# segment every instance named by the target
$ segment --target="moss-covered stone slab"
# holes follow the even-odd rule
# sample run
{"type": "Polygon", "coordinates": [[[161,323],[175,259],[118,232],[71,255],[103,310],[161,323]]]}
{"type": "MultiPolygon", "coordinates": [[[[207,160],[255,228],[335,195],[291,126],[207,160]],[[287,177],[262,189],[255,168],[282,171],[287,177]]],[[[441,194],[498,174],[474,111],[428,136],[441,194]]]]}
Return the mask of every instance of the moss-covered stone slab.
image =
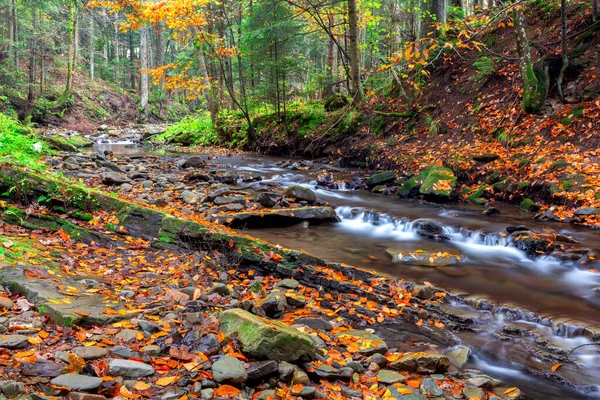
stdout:
{"type": "Polygon", "coordinates": [[[385,172],[378,173],[370,176],[366,181],[367,186],[372,189],[373,187],[384,184],[394,182],[396,179],[396,174],[392,171],[383,171],[385,172]]]}
{"type": "Polygon", "coordinates": [[[457,178],[451,169],[434,164],[425,168],[417,175],[409,179],[403,184],[398,193],[399,197],[413,197],[419,194],[434,200],[443,201],[449,200],[456,185],[457,178]]]}
{"type": "Polygon", "coordinates": [[[220,332],[229,337],[236,333],[238,339],[242,345],[242,351],[253,358],[292,362],[301,359],[312,359],[315,355],[315,346],[309,335],[301,333],[295,329],[276,321],[261,318],[241,309],[234,309],[223,312],[220,317],[220,332]]]}
{"type": "Polygon", "coordinates": [[[86,288],[78,282],[66,277],[59,277],[55,275],[48,275],[44,269],[39,267],[4,267],[0,268],[0,283],[9,289],[26,297],[29,302],[33,303],[40,314],[49,316],[52,321],[60,325],[85,325],[98,324],[102,325],[122,319],[128,318],[127,314],[119,315],[118,311],[124,308],[121,302],[105,304],[103,295],[86,293],[86,288]],[[109,305],[115,312],[113,316],[105,313],[109,305]],[[68,293],[58,288],[59,285],[66,288],[71,288],[68,293]],[[48,278],[36,277],[42,275],[39,271],[46,274],[48,278]],[[59,282],[49,278],[59,278],[59,282]]]}

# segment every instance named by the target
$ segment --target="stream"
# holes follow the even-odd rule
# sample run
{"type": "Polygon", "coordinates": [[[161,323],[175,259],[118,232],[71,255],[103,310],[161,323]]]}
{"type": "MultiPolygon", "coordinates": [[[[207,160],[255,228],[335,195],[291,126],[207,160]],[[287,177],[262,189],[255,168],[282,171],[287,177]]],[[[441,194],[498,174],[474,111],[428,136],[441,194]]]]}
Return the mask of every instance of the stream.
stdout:
{"type": "MultiPolygon", "coordinates": [[[[545,257],[531,258],[508,242],[506,227],[524,225],[537,232],[551,230],[570,236],[594,251],[600,250],[600,232],[564,224],[533,222],[531,214],[520,211],[517,207],[499,206],[502,214],[488,217],[482,214],[482,208],[457,205],[433,205],[399,199],[396,195],[384,196],[364,191],[329,190],[316,187],[315,182],[319,169],[293,171],[279,166],[282,159],[256,156],[221,157],[211,162],[240,171],[260,173],[264,178],[261,182],[240,183],[239,188],[301,185],[312,189],[319,199],[329,202],[337,212],[341,222],[315,225],[304,223],[288,227],[245,230],[251,235],[285,247],[302,250],[329,261],[345,263],[421,284],[425,281],[454,293],[512,305],[540,316],[587,326],[600,326],[600,284],[599,263],[580,268],[574,262],[545,257]],[[459,254],[461,262],[457,265],[436,268],[394,263],[389,250],[405,254],[433,254],[440,253],[459,254]],[[415,234],[414,223],[423,219],[437,220],[444,225],[444,234],[451,240],[443,241],[428,240],[415,234]]],[[[504,380],[508,385],[520,387],[532,399],[570,399],[600,397],[600,391],[582,394],[549,379],[541,379],[528,372],[524,365],[534,367],[539,360],[519,358],[519,348],[511,348],[510,355],[497,357],[507,352],[509,346],[497,338],[507,324],[499,316],[471,308],[465,304],[454,304],[456,308],[487,321],[488,330],[484,333],[463,332],[457,335],[474,349],[473,356],[467,365],[504,380]]],[[[545,324],[516,318],[509,322],[517,328],[533,332],[547,339],[550,344],[566,349],[592,342],[570,329],[554,330],[545,324]]],[[[581,380],[589,387],[600,388],[600,354],[596,346],[588,346],[571,357],[586,368],[581,380]]],[[[130,156],[148,154],[145,150],[128,142],[117,145],[98,144],[94,151],[110,150],[117,154],[130,156]]],[[[404,333],[389,326],[383,326],[377,332],[391,344],[405,340],[404,333]]],[[[352,172],[332,172],[337,179],[352,176],[352,172]]],[[[525,340],[518,345],[526,349],[534,344],[525,340]]]]}

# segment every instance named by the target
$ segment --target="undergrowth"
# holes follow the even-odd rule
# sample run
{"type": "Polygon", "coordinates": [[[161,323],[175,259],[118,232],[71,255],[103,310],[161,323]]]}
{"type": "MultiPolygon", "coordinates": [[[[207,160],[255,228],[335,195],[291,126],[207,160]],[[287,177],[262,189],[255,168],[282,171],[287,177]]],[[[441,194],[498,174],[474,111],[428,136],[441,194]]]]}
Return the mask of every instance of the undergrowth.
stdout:
{"type": "Polygon", "coordinates": [[[25,127],[17,120],[0,113],[0,162],[5,162],[17,164],[36,170],[42,170],[45,166],[41,159],[41,157],[50,153],[50,149],[47,143],[38,139],[29,129],[25,127]]]}

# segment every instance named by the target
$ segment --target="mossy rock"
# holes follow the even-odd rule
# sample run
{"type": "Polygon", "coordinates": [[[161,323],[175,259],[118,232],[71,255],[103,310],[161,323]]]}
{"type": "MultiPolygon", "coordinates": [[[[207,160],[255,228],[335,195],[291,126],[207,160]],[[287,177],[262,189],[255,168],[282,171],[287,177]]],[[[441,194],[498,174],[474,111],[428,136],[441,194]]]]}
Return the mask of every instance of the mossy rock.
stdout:
{"type": "Polygon", "coordinates": [[[374,193],[381,193],[388,188],[384,185],[379,185],[377,186],[376,186],[371,190],[373,194],[374,193]]]}
{"type": "Polygon", "coordinates": [[[486,183],[492,185],[505,179],[499,172],[494,172],[486,179],[486,183]]]}
{"type": "Polygon", "coordinates": [[[242,345],[242,352],[252,358],[291,362],[303,359],[311,359],[315,357],[315,346],[309,335],[302,333],[291,327],[276,321],[261,318],[241,309],[232,309],[221,313],[219,330],[227,337],[231,337],[237,334],[237,338],[242,345]]]}
{"type": "Polygon", "coordinates": [[[569,165],[566,160],[560,159],[555,161],[554,161],[550,169],[552,171],[556,171],[564,169],[568,167],[569,165]]]}
{"type": "Polygon", "coordinates": [[[375,186],[382,185],[396,181],[396,174],[392,171],[383,171],[385,172],[378,173],[370,176],[366,181],[367,186],[370,188],[374,188],[375,186]]]}
{"type": "Polygon", "coordinates": [[[404,182],[404,183],[398,192],[398,196],[404,198],[414,197],[414,196],[418,195],[421,184],[417,179],[419,177],[413,177],[404,182]]]}
{"type": "Polygon", "coordinates": [[[524,199],[520,206],[520,208],[526,211],[533,212],[539,211],[540,207],[540,206],[536,204],[532,199],[527,198],[525,199],[524,199]]]}
{"type": "Polygon", "coordinates": [[[93,141],[84,137],[80,135],[74,135],[65,140],[70,144],[78,148],[83,148],[92,147],[94,143],[93,141]]]}
{"type": "Polygon", "coordinates": [[[423,181],[419,190],[420,194],[428,196],[429,195],[444,199],[449,199],[456,184],[457,177],[456,177],[451,169],[434,165],[429,168],[426,178],[423,181]]]}
{"type": "Polygon", "coordinates": [[[482,186],[477,189],[470,195],[468,196],[467,200],[474,202],[475,200],[483,198],[488,188],[488,186],[482,186]]]}
{"type": "Polygon", "coordinates": [[[494,191],[494,193],[503,193],[508,191],[509,186],[506,180],[498,182],[497,182],[492,185],[492,187],[494,191]]]}
{"type": "Polygon", "coordinates": [[[520,192],[524,192],[528,190],[530,188],[531,184],[529,181],[524,181],[526,182],[520,182],[518,185],[518,189],[520,192]]]}

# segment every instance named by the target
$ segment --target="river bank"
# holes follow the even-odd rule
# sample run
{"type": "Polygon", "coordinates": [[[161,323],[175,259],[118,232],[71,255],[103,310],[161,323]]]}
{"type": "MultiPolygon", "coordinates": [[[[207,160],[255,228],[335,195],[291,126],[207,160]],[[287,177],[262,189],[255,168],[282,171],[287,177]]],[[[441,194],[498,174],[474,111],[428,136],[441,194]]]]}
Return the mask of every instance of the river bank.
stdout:
{"type": "MultiPolygon", "coordinates": [[[[586,328],[571,320],[540,316],[503,304],[495,304],[476,296],[468,298],[424,285],[416,285],[334,264],[310,257],[296,264],[293,270],[281,269],[278,265],[286,265],[287,252],[261,245],[249,251],[255,257],[249,265],[237,256],[221,254],[217,265],[223,261],[236,271],[222,283],[241,273],[252,283],[251,275],[285,278],[290,274],[307,290],[318,297],[318,309],[330,310],[317,316],[339,316],[349,323],[348,327],[370,327],[387,342],[388,347],[399,348],[402,352],[420,350],[437,353],[441,347],[448,351],[463,342],[474,349],[485,348],[483,353],[477,353],[476,357],[503,354],[494,364],[507,366],[511,362],[521,366],[515,368],[563,380],[584,390],[594,390],[593,374],[589,377],[576,367],[587,365],[594,353],[588,353],[573,363],[565,355],[574,346],[598,339],[589,321],[586,328]],[[321,299],[324,290],[332,297],[321,299]],[[554,371],[552,366],[564,364],[554,371]],[[401,296],[390,289],[400,290],[401,296]],[[369,286],[379,288],[374,292],[369,286]]],[[[206,216],[218,222],[219,216],[231,213],[231,217],[220,218],[222,223],[231,224],[235,215],[253,213],[253,217],[261,222],[266,210],[254,210],[260,197],[266,202],[276,200],[276,221],[290,223],[312,220],[308,225],[313,227],[314,215],[304,218],[299,214],[318,207],[329,210],[317,189],[315,199],[300,200],[286,193],[288,188],[263,171],[250,171],[257,166],[243,157],[233,160],[186,157],[159,158],[139,154],[129,158],[117,156],[112,160],[103,160],[104,173],[88,170],[97,167],[98,158],[89,154],[63,155],[56,166],[68,175],[79,176],[102,191],[109,190],[125,200],[131,199],[151,209],[164,210],[178,218],[207,224],[206,216]],[[125,175],[127,182],[117,182],[110,172],[125,175]],[[189,162],[199,163],[186,171],[184,165],[189,162]],[[208,196],[219,189],[220,196],[208,196]]],[[[150,219],[148,224],[137,222],[134,227],[122,223],[121,218],[131,213],[121,213],[121,217],[103,216],[106,223],[114,235],[129,235],[147,240],[154,238],[154,247],[172,247],[177,236],[139,226],[156,225],[157,220],[150,219]]],[[[186,229],[185,240],[187,251],[196,246],[206,250],[206,240],[189,237],[190,229],[186,229]]],[[[257,298],[254,294],[249,298],[255,305],[273,294],[262,289],[257,298]]],[[[218,243],[227,250],[232,243],[220,236],[218,243]]],[[[557,396],[566,396],[559,387],[547,390],[557,396]]],[[[290,312],[290,305],[296,300],[286,297],[286,313],[290,312]]],[[[266,168],[276,173],[281,167],[267,163],[266,168]]],[[[232,248],[238,248],[237,238],[232,248]]],[[[565,392],[577,397],[577,393],[565,392]]],[[[244,279],[234,278],[238,283],[244,279]]]]}

